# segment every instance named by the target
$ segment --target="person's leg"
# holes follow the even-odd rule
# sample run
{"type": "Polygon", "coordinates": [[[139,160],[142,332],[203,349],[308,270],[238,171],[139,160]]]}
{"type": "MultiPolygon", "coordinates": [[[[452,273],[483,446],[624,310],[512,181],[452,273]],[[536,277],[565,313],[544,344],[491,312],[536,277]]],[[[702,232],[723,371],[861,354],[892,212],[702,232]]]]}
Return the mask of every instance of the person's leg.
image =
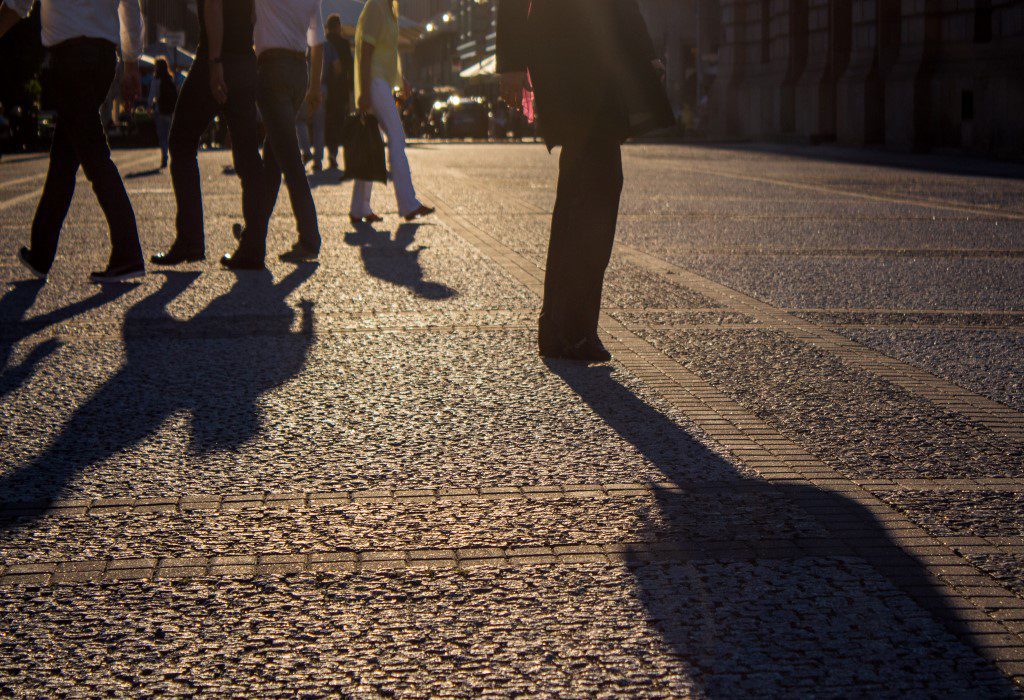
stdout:
{"type": "Polygon", "coordinates": [[[115,74],[117,59],[113,46],[105,43],[90,43],[74,51],[70,58],[75,61],[72,73],[83,88],[70,93],[59,99],[58,118],[65,118],[70,128],[70,136],[82,166],[108,222],[112,248],[108,268],[142,268],[143,262],[142,253],[134,211],[119,172],[111,157],[111,153],[99,114],[100,107],[104,102],[115,74]]]}
{"type": "Polygon", "coordinates": [[[295,124],[297,141],[299,149],[303,162],[307,162],[312,159],[312,145],[310,136],[309,121],[306,114],[300,112],[297,116],[295,124]]]}
{"type": "Polygon", "coordinates": [[[179,95],[169,134],[170,170],[177,206],[176,225],[176,239],[167,256],[169,262],[176,262],[175,257],[180,254],[191,260],[203,257],[205,249],[205,234],[200,174],[197,156],[201,140],[217,110],[217,104],[209,88],[209,67],[205,57],[199,57],[194,63],[179,95]]]}
{"type": "Polygon", "coordinates": [[[312,160],[314,169],[318,170],[322,169],[325,144],[325,130],[326,108],[322,102],[311,116],[310,125],[312,132],[312,160]]]}
{"type": "MultiPolygon", "coordinates": [[[[260,108],[265,120],[270,151],[284,177],[297,223],[300,244],[311,253],[318,253],[321,245],[321,240],[314,201],[300,155],[294,127],[295,119],[304,97],[306,72],[302,62],[292,59],[273,59],[261,65],[259,95],[260,108]]],[[[265,150],[265,169],[269,183],[270,174],[270,160],[265,150]]]]}
{"type": "Polygon", "coordinates": [[[586,340],[596,341],[604,274],[608,264],[614,240],[622,182],[621,157],[618,142],[606,139],[594,139],[567,144],[562,149],[558,187],[545,280],[545,295],[540,325],[542,350],[586,340]]]}
{"type": "MultiPolygon", "coordinates": [[[[77,154],[71,141],[70,132],[63,120],[58,117],[51,147],[49,166],[43,190],[32,225],[30,244],[31,264],[40,272],[47,273],[51,267],[56,254],[60,233],[73,199],[77,175],[80,165],[77,154]]],[[[63,86],[55,67],[54,75],[55,89],[60,91],[63,86]]]]}
{"type": "Polygon", "coordinates": [[[357,180],[354,181],[352,197],[350,209],[350,217],[357,219],[362,219],[373,215],[371,204],[371,199],[373,183],[369,181],[357,180]]]}
{"type": "Polygon", "coordinates": [[[161,169],[166,168],[168,164],[168,145],[170,124],[171,116],[157,113],[154,118],[154,124],[156,129],[161,156],[161,169]]]}
{"type": "Polygon", "coordinates": [[[406,153],[406,141],[403,126],[390,89],[385,80],[375,79],[371,86],[371,96],[373,107],[379,123],[387,138],[391,173],[395,187],[399,214],[405,216],[414,212],[422,206],[418,199],[413,185],[410,168],[406,153]]]}
{"type": "MultiPolygon", "coordinates": [[[[259,131],[256,101],[257,70],[255,56],[249,55],[241,57],[226,57],[224,61],[225,78],[228,88],[228,101],[224,111],[230,133],[234,166],[241,183],[245,234],[238,252],[261,262],[265,255],[268,216],[264,202],[266,188],[263,162],[259,152],[259,131]]],[[[276,179],[279,187],[280,177],[279,170],[276,179]]]]}

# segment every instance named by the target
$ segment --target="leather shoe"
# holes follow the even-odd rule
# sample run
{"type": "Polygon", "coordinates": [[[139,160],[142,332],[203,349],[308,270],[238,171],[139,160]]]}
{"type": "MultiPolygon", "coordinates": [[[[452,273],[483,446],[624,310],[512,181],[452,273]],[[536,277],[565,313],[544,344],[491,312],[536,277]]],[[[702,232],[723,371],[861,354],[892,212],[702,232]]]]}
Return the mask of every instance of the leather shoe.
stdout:
{"type": "Polygon", "coordinates": [[[316,259],[319,255],[319,251],[314,250],[301,243],[296,243],[291,250],[280,255],[279,258],[282,262],[297,263],[308,262],[316,259]]]}
{"type": "Polygon", "coordinates": [[[205,252],[201,251],[191,251],[177,248],[172,246],[167,252],[156,254],[151,257],[151,262],[156,265],[165,266],[172,266],[184,263],[197,262],[206,260],[205,252]]]}
{"type": "Polygon", "coordinates": [[[265,270],[265,262],[261,259],[252,258],[235,253],[233,254],[225,254],[220,261],[222,266],[228,269],[235,270],[265,270]]]}
{"type": "Polygon", "coordinates": [[[575,343],[558,345],[542,343],[540,347],[540,355],[546,358],[577,361],[587,363],[603,363],[611,360],[611,355],[603,345],[599,339],[595,338],[586,338],[575,343]]]}

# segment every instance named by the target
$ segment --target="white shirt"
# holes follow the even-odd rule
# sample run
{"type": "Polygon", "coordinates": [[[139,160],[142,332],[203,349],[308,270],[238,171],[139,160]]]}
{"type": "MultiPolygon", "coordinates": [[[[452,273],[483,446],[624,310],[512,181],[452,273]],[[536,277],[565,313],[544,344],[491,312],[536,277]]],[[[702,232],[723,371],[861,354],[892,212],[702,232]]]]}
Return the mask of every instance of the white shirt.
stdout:
{"type": "MultiPolygon", "coordinates": [[[[51,47],[70,39],[86,37],[107,40],[115,44],[120,44],[124,61],[136,61],[142,52],[143,34],[143,21],[139,0],[41,0],[42,41],[44,46],[51,47]]],[[[5,5],[23,18],[28,16],[36,0],[3,0],[5,5]]]]}
{"type": "Polygon", "coordinates": [[[324,23],[322,17],[322,0],[255,0],[255,8],[256,20],[254,32],[254,41],[257,55],[269,49],[284,49],[304,53],[307,47],[315,47],[323,44],[325,40],[324,23]]]}

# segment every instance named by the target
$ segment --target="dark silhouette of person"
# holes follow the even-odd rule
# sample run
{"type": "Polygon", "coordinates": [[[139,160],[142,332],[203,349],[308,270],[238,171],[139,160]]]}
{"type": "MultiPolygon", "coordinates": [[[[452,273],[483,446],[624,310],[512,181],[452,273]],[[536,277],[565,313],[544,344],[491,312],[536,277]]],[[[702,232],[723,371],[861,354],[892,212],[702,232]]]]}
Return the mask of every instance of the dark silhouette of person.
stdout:
{"type": "Polygon", "coordinates": [[[557,196],[552,223],[539,336],[540,353],[547,357],[602,362],[611,358],[598,337],[597,328],[604,275],[612,251],[623,179],[620,146],[627,138],[673,125],[675,120],[661,81],[663,70],[635,0],[498,0],[497,71],[503,74],[503,93],[508,104],[522,103],[528,72],[535,96],[539,131],[549,148],[562,145],[557,196]]]}
{"type": "Polygon", "coordinates": [[[232,289],[188,321],[171,318],[166,308],[198,278],[199,272],[170,272],[161,288],[126,311],[123,328],[124,364],[93,396],[81,404],[43,454],[0,477],[0,500],[51,500],[62,496],[80,473],[153,435],[168,416],[184,410],[191,414],[191,451],[196,454],[237,448],[255,437],[260,431],[258,397],[297,375],[303,369],[313,338],[313,310],[311,302],[301,303],[301,331],[291,331],[296,313],[285,299],[315,272],[315,265],[302,265],[276,284],[269,272],[240,274],[232,289]],[[180,341],[209,339],[213,336],[238,342],[237,356],[225,361],[217,344],[205,343],[183,348],[180,341]],[[269,336],[282,341],[272,358],[259,351],[269,336]],[[260,315],[251,314],[255,304],[260,315]]]}
{"type": "Polygon", "coordinates": [[[456,295],[455,291],[443,284],[424,280],[424,272],[419,261],[419,255],[427,246],[409,247],[413,244],[418,224],[399,224],[392,241],[390,232],[376,230],[366,223],[358,226],[356,231],[347,233],[345,237],[346,244],[359,248],[365,270],[372,276],[395,285],[409,287],[417,296],[430,300],[444,300],[456,295]]]}
{"type": "Polygon", "coordinates": [[[37,365],[60,348],[60,341],[50,338],[36,345],[16,367],[7,367],[8,362],[15,346],[19,343],[48,328],[91,310],[96,309],[120,297],[135,288],[129,285],[108,286],[87,298],[29,319],[24,318],[34,304],[44,286],[43,281],[26,281],[13,284],[0,301],[0,323],[4,327],[0,334],[0,398],[15,390],[31,377],[37,365]]]}

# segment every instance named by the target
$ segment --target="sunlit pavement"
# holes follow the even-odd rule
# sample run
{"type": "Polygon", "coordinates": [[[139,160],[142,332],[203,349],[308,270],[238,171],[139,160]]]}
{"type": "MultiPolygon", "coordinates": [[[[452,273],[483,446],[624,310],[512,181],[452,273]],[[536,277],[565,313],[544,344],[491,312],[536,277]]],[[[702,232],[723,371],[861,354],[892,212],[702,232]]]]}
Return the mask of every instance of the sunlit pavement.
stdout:
{"type": "MultiPolygon", "coordinates": [[[[203,155],[209,262],[150,274],[141,284],[99,289],[86,281],[108,254],[103,216],[83,180],[48,284],[28,282],[13,256],[26,237],[47,162],[42,157],[6,157],[0,167],[0,689],[18,694],[251,694],[650,696],[1014,696],[1024,685],[1024,173],[1014,166],[841,151],[637,145],[628,147],[620,237],[609,274],[601,331],[616,361],[587,368],[537,358],[535,328],[557,159],[538,145],[418,144],[410,152],[416,185],[439,215],[419,226],[399,225],[391,192],[378,187],[374,202],[387,221],[373,229],[353,230],[346,217],[351,186],[328,174],[313,179],[325,244],[320,264],[297,267],[276,262],[295,235],[284,191],[272,227],[271,272],[234,274],[218,268],[240,209],[237,179],[224,173],[227,153],[203,155]]],[[[154,151],[116,154],[134,201],[148,257],[173,240],[174,195],[154,151]]]]}

